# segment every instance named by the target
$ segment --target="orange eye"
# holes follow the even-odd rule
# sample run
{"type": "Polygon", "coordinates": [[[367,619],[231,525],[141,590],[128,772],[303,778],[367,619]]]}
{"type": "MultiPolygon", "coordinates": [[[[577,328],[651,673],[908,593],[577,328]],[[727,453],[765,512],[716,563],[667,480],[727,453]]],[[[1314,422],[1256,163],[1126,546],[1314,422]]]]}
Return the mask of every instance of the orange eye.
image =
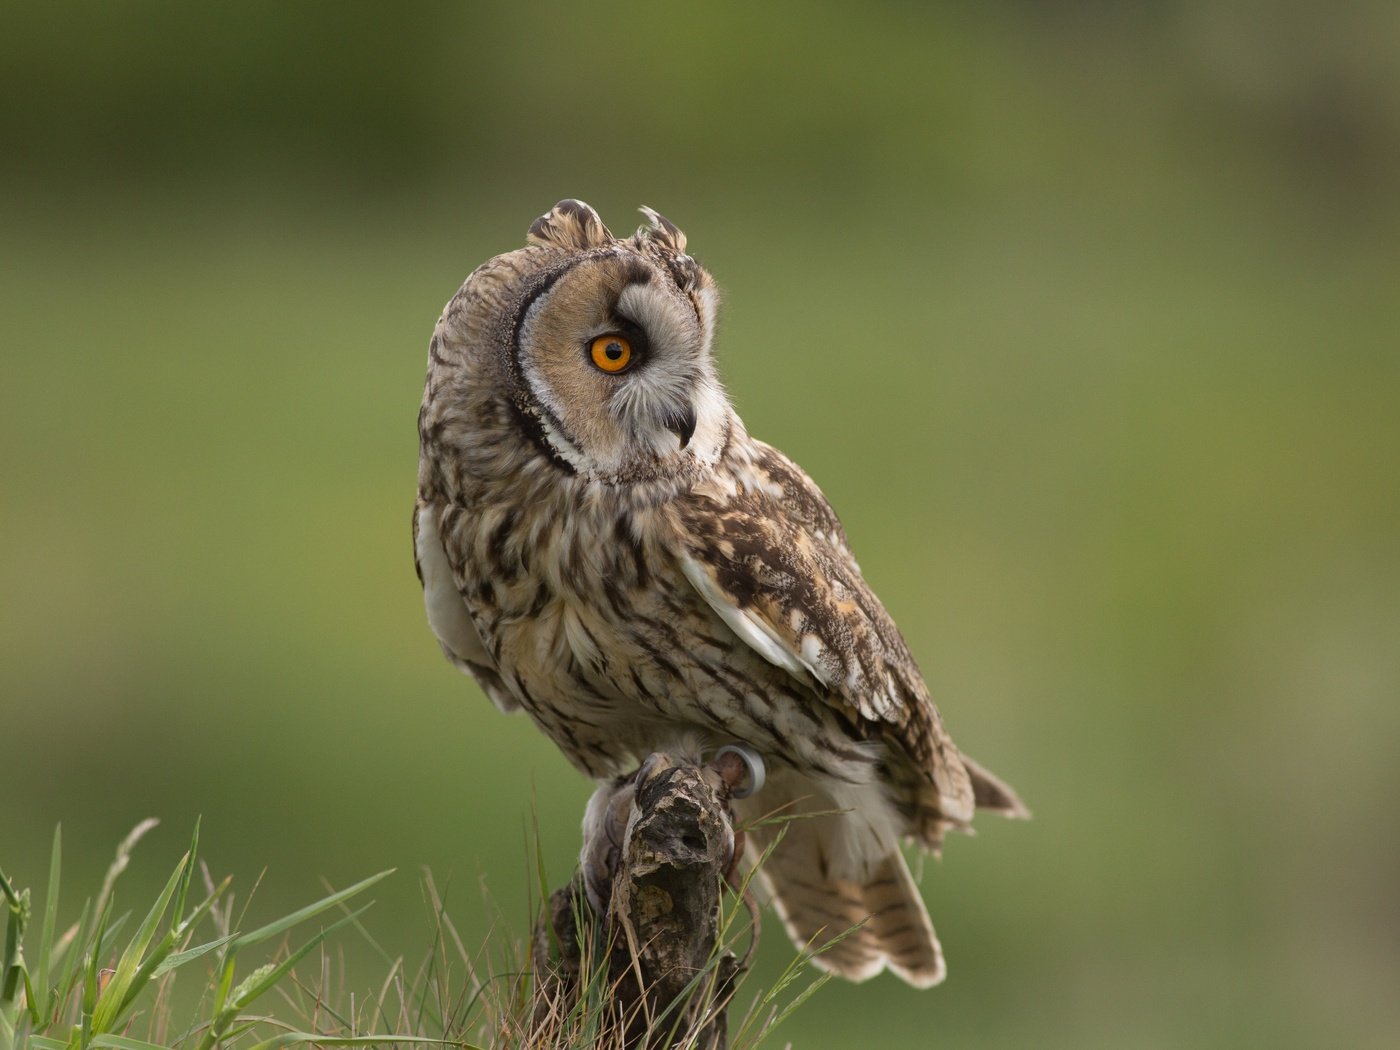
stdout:
{"type": "Polygon", "coordinates": [[[596,338],[592,341],[590,349],[591,358],[596,367],[606,372],[617,373],[627,368],[631,360],[632,350],[629,341],[618,334],[607,334],[596,338]]]}

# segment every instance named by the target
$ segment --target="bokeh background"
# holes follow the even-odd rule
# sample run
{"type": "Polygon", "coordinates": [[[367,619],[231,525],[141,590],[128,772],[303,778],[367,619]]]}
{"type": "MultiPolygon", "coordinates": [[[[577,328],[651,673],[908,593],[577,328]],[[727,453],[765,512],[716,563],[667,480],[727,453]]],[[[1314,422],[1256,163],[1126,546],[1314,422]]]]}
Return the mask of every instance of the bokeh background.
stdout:
{"type": "MultiPolygon", "coordinates": [[[[1037,817],[952,842],[923,882],[952,967],[944,988],[918,994],[891,980],[827,988],[780,1032],[798,1047],[1390,1047],[1400,1035],[1400,494],[1400,7],[1391,2],[1004,3],[601,5],[9,3],[0,20],[0,863],[19,883],[42,886],[53,825],[63,823],[72,910],[136,820],[162,817],[122,885],[133,907],[165,877],[202,813],[206,856],[244,892],[266,868],[252,911],[266,919],[360,877],[397,865],[367,923],[389,950],[417,959],[429,938],[415,871],[429,865],[470,941],[503,922],[525,932],[532,806],[552,881],[567,878],[587,786],[524,720],[503,718],[441,658],[424,622],[408,539],[427,337],[442,305],[478,261],[521,244],[528,223],[562,196],[583,197],[620,231],[649,203],[679,223],[726,292],[720,364],[748,427],[803,462],[841,512],[867,575],[900,622],[960,743],[1019,787],[1037,817]]],[[[759,977],[785,964],[791,951],[771,923],[759,977]]],[[[352,979],[378,985],[379,963],[351,957],[352,979]]]]}

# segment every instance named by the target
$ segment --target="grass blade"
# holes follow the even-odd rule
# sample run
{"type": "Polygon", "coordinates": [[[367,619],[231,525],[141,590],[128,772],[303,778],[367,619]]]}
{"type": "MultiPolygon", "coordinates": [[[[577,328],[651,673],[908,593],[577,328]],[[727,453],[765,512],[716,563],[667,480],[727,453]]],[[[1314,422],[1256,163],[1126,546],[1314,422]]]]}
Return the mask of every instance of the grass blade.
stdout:
{"type": "Polygon", "coordinates": [[[0,893],[2,893],[6,902],[11,909],[18,910],[21,903],[20,896],[9,881],[8,877],[4,875],[3,871],[0,871],[0,893]]]}
{"type": "Polygon", "coordinates": [[[171,933],[176,933],[178,928],[190,925],[181,921],[187,901],[190,883],[195,871],[200,829],[200,819],[197,816],[189,850],[187,852],[188,861],[172,913],[171,933]]]}
{"type": "Polygon", "coordinates": [[[276,984],[297,962],[338,929],[350,923],[371,906],[367,905],[349,915],[342,918],[319,932],[280,963],[267,969],[250,983],[246,982],[237,989],[231,997],[230,1010],[241,1010],[276,984]]]}
{"type": "Polygon", "coordinates": [[[99,958],[102,953],[102,946],[107,927],[110,904],[109,896],[97,918],[92,947],[85,961],[83,978],[84,982],[81,1004],[80,1047],[88,1047],[92,1036],[92,1018],[99,996],[99,958]]]}
{"type": "Polygon", "coordinates": [[[263,927],[234,938],[231,947],[233,951],[270,939],[311,917],[334,906],[380,881],[397,869],[389,869],[324,898],[263,927]]]}
{"type": "Polygon", "coordinates": [[[116,880],[126,869],[129,864],[132,851],[141,838],[160,823],[156,818],[148,818],[138,824],[119,845],[114,859],[107,872],[94,908],[95,914],[101,914],[106,907],[116,880]]]}
{"type": "Polygon", "coordinates": [[[155,967],[150,976],[155,979],[176,968],[202,956],[211,951],[222,947],[234,939],[234,935],[228,935],[184,951],[168,956],[155,967]]]}
{"type": "Polygon", "coordinates": [[[34,1008],[46,1014],[50,986],[49,981],[52,945],[56,921],[59,896],[61,860],[61,823],[55,829],[51,854],[51,861],[38,951],[34,1008]]]}
{"type": "Polygon", "coordinates": [[[310,1042],[319,1045],[382,1045],[392,1043],[404,1043],[450,1045],[465,1050],[486,1050],[474,1044],[424,1037],[385,1035],[337,1036],[327,1036],[303,1032],[286,1032],[252,1046],[249,1050],[279,1050],[284,1047],[310,1042]]]}
{"type": "Polygon", "coordinates": [[[123,1036],[111,1034],[102,1034],[94,1037],[90,1045],[94,1048],[111,1048],[111,1050],[168,1050],[168,1048],[152,1043],[123,1036]]]}
{"type": "Polygon", "coordinates": [[[57,950],[52,958],[56,961],[61,953],[66,954],[62,976],[54,987],[54,995],[60,1003],[70,996],[77,971],[77,962],[83,955],[93,914],[91,898],[84,900],[78,924],[70,932],[71,936],[58,946],[57,950]]]}
{"type": "MultiPolygon", "coordinates": [[[[122,1015],[142,989],[137,978],[160,921],[179,886],[191,858],[188,851],[178,863],[175,870],[140,926],[135,936],[119,958],[113,974],[97,1003],[93,1018],[95,1031],[106,1032],[114,1028],[122,1015]]],[[[173,944],[173,936],[167,934],[159,946],[168,952],[173,944]]]]}

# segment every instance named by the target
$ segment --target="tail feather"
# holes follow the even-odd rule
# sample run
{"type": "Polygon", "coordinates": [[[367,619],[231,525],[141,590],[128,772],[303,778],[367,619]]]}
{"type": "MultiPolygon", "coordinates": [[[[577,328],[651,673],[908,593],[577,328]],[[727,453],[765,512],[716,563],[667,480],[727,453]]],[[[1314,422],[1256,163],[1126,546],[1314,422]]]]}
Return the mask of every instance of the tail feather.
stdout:
{"type": "Polygon", "coordinates": [[[967,798],[953,798],[934,781],[925,782],[914,793],[909,807],[896,806],[880,785],[822,785],[792,772],[771,776],[761,795],[736,805],[740,818],[748,822],[773,813],[794,818],[778,824],[761,824],[748,830],[750,857],[756,860],[770,844],[775,847],[758,871],[760,881],[795,944],[816,949],[815,964],[853,981],[863,981],[888,968],[914,987],[929,987],[943,981],[946,971],[943,955],[926,907],[897,843],[906,836],[937,852],[947,829],[970,831],[971,806],[1021,819],[1031,816],[1012,788],[974,761],[960,755],[967,798]]]}
{"type": "Polygon", "coordinates": [[[915,987],[928,987],[941,982],[947,973],[940,945],[918,888],[901,853],[895,852],[882,860],[863,889],[864,900],[871,917],[868,925],[877,939],[891,970],[915,987]]]}
{"type": "Polygon", "coordinates": [[[815,884],[795,874],[787,865],[770,864],[759,874],[768,890],[773,905],[794,943],[818,952],[814,960],[818,966],[854,981],[863,981],[881,972],[885,966],[884,955],[873,933],[863,925],[867,919],[860,886],[838,879],[815,884]]]}
{"type": "MultiPolygon", "coordinates": [[[[974,833],[969,821],[950,816],[945,797],[934,784],[925,784],[918,793],[910,833],[920,845],[936,854],[940,853],[944,836],[948,830],[958,830],[970,834],[974,833]]],[[[966,755],[959,755],[959,761],[970,781],[971,795],[976,809],[999,813],[1009,819],[1029,819],[1031,814],[1010,786],[966,755]]]]}
{"type": "Polygon", "coordinates": [[[961,755],[962,763],[971,777],[976,808],[1000,813],[1011,819],[1029,819],[1032,815],[1010,786],[966,755],[961,755]]]}
{"type": "MultiPolygon", "coordinates": [[[[814,963],[847,979],[861,982],[888,968],[917,988],[938,984],[946,974],[942,953],[922,898],[894,839],[882,833],[864,807],[850,812],[820,816],[801,816],[777,826],[761,826],[748,831],[750,847],[757,855],[781,834],[782,838],[760,868],[759,877],[793,942],[818,951],[814,963]]],[[[787,785],[783,792],[771,781],[764,793],[764,807],[783,806],[782,813],[829,811],[838,807],[809,781],[787,785]]]]}

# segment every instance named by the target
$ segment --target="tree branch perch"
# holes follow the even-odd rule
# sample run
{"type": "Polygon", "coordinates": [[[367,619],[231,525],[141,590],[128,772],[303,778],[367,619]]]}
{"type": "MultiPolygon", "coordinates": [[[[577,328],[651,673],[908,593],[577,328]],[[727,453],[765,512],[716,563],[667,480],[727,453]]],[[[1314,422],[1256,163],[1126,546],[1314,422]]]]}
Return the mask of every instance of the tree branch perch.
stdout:
{"type": "Polygon", "coordinates": [[[624,1048],[680,1046],[722,1050],[727,1042],[726,1008],[743,965],[719,939],[724,886],[738,852],[728,798],[743,775],[742,762],[732,757],[709,766],[657,752],[647,759],[634,777],[602,790],[590,805],[580,868],[568,886],[554,892],[535,932],[532,954],[535,971],[535,1026],[542,1036],[562,1019],[590,1009],[602,1010],[605,1036],[594,1045],[624,1048]]]}

